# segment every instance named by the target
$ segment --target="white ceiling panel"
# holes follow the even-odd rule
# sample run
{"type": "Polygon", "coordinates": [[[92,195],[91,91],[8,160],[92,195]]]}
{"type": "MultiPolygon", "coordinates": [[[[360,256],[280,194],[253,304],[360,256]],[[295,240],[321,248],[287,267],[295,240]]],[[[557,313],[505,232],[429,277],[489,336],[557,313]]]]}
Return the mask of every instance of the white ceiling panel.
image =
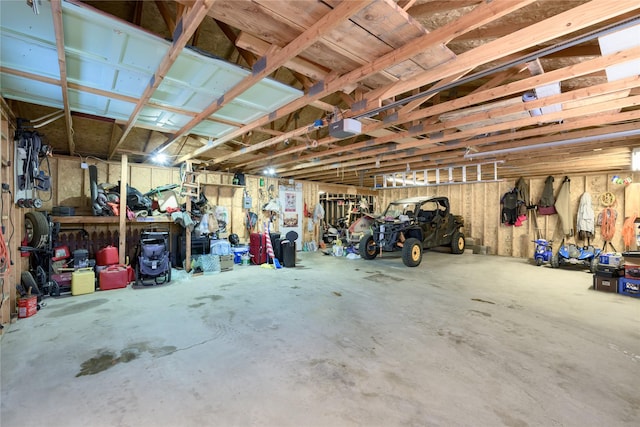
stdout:
{"type": "MultiPolygon", "coordinates": [[[[62,2],[66,63],[68,82],[77,84],[79,88],[69,88],[69,105],[71,110],[128,122],[136,105],[121,100],[126,97],[141,97],[167,51],[171,48],[171,43],[124,22],[79,5],[62,2]],[[105,96],[83,91],[83,87],[105,91],[105,96]]],[[[154,103],[168,108],[144,107],[136,124],[174,132],[188,124],[195,114],[207,108],[251,73],[251,71],[192,49],[183,49],[150,100],[154,103]]],[[[1,2],[2,43],[0,55],[3,66],[16,72],[26,71],[39,76],[59,79],[59,70],[51,10],[49,2],[43,2],[38,16],[22,1],[1,2]]],[[[269,79],[264,79],[213,115],[239,124],[249,123],[302,96],[301,91],[269,79]]],[[[42,105],[62,107],[60,87],[32,79],[17,78],[7,72],[2,74],[2,96],[42,105]]],[[[192,132],[205,137],[218,138],[236,129],[236,126],[209,121],[196,125],[192,132]]]]}
{"type": "Polygon", "coordinates": [[[210,136],[214,138],[218,138],[238,128],[237,127],[209,120],[207,120],[200,123],[193,128],[192,132],[195,134],[205,136],[210,136]]]}
{"type": "Polygon", "coordinates": [[[59,86],[42,82],[36,81],[26,78],[3,73],[1,77],[0,84],[2,91],[3,97],[56,108],[62,108],[62,95],[59,86]]]}
{"type": "Polygon", "coordinates": [[[9,33],[2,32],[0,39],[1,52],[0,57],[1,63],[5,67],[14,69],[51,78],[59,79],[60,74],[55,46],[46,45],[41,42],[18,34],[14,35],[9,33]]]}

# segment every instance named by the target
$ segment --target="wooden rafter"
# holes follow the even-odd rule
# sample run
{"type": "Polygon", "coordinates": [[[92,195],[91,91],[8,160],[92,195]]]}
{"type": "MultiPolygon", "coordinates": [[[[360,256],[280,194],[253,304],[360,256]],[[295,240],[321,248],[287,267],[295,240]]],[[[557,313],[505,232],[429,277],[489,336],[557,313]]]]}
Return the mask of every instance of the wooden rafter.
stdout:
{"type": "MultiPolygon", "coordinates": [[[[364,0],[355,0],[347,2],[343,2],[323,17],[284,48],[276,52],[270,52],[263,58],[264,66],[261,70],[254,70],[253,74],[245,78],[229,90],[219,99],[215,101],[188,123],[177,131],[175,135],[158,149],[165,149],[179,136],[184,134],[205,119],[216,112],[284,64],[291,58],[296,56],[302,51],[315,42],[325,34],[356,13],[369,3],[364,0]]],[[[200,154],[220,144],[220,139],[210,146],[193,152],[200,154]]],[[[247,132],[243,131],[225,140],[225,142],[247,132]]],[[[193,153],[187,158],[183,158],[178,161],[188,160],[193,157],[193,153]]]]}
{"type": "MultiPolygon", "coordinates": [[[[455,36],[492,21],[529,4],[535,0],[520,0],[510,2],[506,5],[496,6],[496,2],[481,4],[468,14],[453,22],[421,37],[373,61],[339,77],[324,82],[324,89],[313,95],[308,95],[290,103],[273,112],[269,117],[259,119],[215,141],[219,144],[234,138],[256,127],[261,126],[277,118],[281,117],[327,95],[335,92],[346,86],[356,83],[364,77],[410,58],[415,53],[436,44],[444,43],[455,36]]],[[[283,136],[254,145],[249,149],[257,151],[270,145],[276,144],[288,137],[298,136],[305,133],[304,129],[298,129],[283,136]]],[[[179,159],[178,163],[202,154],[211,148],[205,147],[179,159]]],[[[238,154],[231,154],[222,158],[214,159],[215,162],[228,160],[238,154]]]]}
{"type": "Polygon", "coordinates": [[[75,144],[73,136],[73,127],[71,114],[71,110],[69,104],[67,76],[66,57],[65,52],[64,35],[61,0],[52,0],[51,5],[53,17],[54,30],[56,39],[56,48],[58,59],[60,78],[59,82],[61,87],[66,129],[69,153],[75,155],[75,144]]]}
{"type": "Polygon", "coordinates": [[[173,43],[163,58],[142,95],[138,101],[126,125],[122,136],[114,148],[109,154],[109,158],[112,158],[116,150],[124,141],[134,126],[143,108],[152,96],[155,91],[160,85],[173,64],[177,59],[180,53],[202,21],[206,17],[208,12],[216,0],[198,0],[189,11],[187,14],[180,18],[178,27],[180,30],[174,36],[173,43]]]}

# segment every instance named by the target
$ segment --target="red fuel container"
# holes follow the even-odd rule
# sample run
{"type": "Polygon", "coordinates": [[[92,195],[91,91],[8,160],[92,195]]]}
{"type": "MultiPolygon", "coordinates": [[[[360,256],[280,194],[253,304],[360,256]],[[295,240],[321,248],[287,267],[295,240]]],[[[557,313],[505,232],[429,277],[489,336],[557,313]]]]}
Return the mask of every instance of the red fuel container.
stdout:
{"type": "Polygon", "coordinates": [[[112,246],[108,246],[101,249],[96,252],[96,265],[101,266],[117,264],[118,262],[118,251],[116,247],[112,246]]]}
{"type": "Polygon", "coordinates": [[[100,272],[99,281],[99,286],[100,290],[110,290],[115,289],[124,288],[128,285],[129,281],[129,273],[126,266],[122,265],[110,265],[104,269],[100,272]]]}

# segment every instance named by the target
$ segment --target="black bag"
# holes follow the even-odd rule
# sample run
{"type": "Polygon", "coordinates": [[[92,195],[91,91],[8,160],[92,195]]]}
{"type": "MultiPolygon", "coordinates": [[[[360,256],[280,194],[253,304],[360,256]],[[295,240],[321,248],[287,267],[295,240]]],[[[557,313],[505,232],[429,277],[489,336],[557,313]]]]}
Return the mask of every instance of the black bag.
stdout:
{"type": "Polygon", "coordinates": [[[236,172],[235,174],[234,172],[233,183],[235,185],[245,186],[245,177],[244,173],[236,172]]]}

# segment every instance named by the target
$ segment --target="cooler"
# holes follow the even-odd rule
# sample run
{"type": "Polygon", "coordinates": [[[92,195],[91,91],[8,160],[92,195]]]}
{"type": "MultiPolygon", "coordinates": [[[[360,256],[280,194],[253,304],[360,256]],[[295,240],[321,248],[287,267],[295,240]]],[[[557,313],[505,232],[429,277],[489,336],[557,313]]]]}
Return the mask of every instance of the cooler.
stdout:
{"type": "Polygon", "coordinates": [[[618,283],[618,293],[629,296],[636,297],[640,297],[640,280],[636,280],[622,277],[624,278],[619,278],[618,283]]]}
{"type": "Polygon", "coordinates": [[[72,273],[71,292],[72,295],[78,295],[92,293],[95,291],[95,274],[92,268],[84,268],[75,271],[72,273]]]}
{"type": "Polygon", "coordinates": [[[99,284],[100,290],[108,290],[124,288],[128,285],[129,281],[129,274],[127,266],[121,265],[112,265],[107,267],[100,272],[99,279],[99,284]]]}

